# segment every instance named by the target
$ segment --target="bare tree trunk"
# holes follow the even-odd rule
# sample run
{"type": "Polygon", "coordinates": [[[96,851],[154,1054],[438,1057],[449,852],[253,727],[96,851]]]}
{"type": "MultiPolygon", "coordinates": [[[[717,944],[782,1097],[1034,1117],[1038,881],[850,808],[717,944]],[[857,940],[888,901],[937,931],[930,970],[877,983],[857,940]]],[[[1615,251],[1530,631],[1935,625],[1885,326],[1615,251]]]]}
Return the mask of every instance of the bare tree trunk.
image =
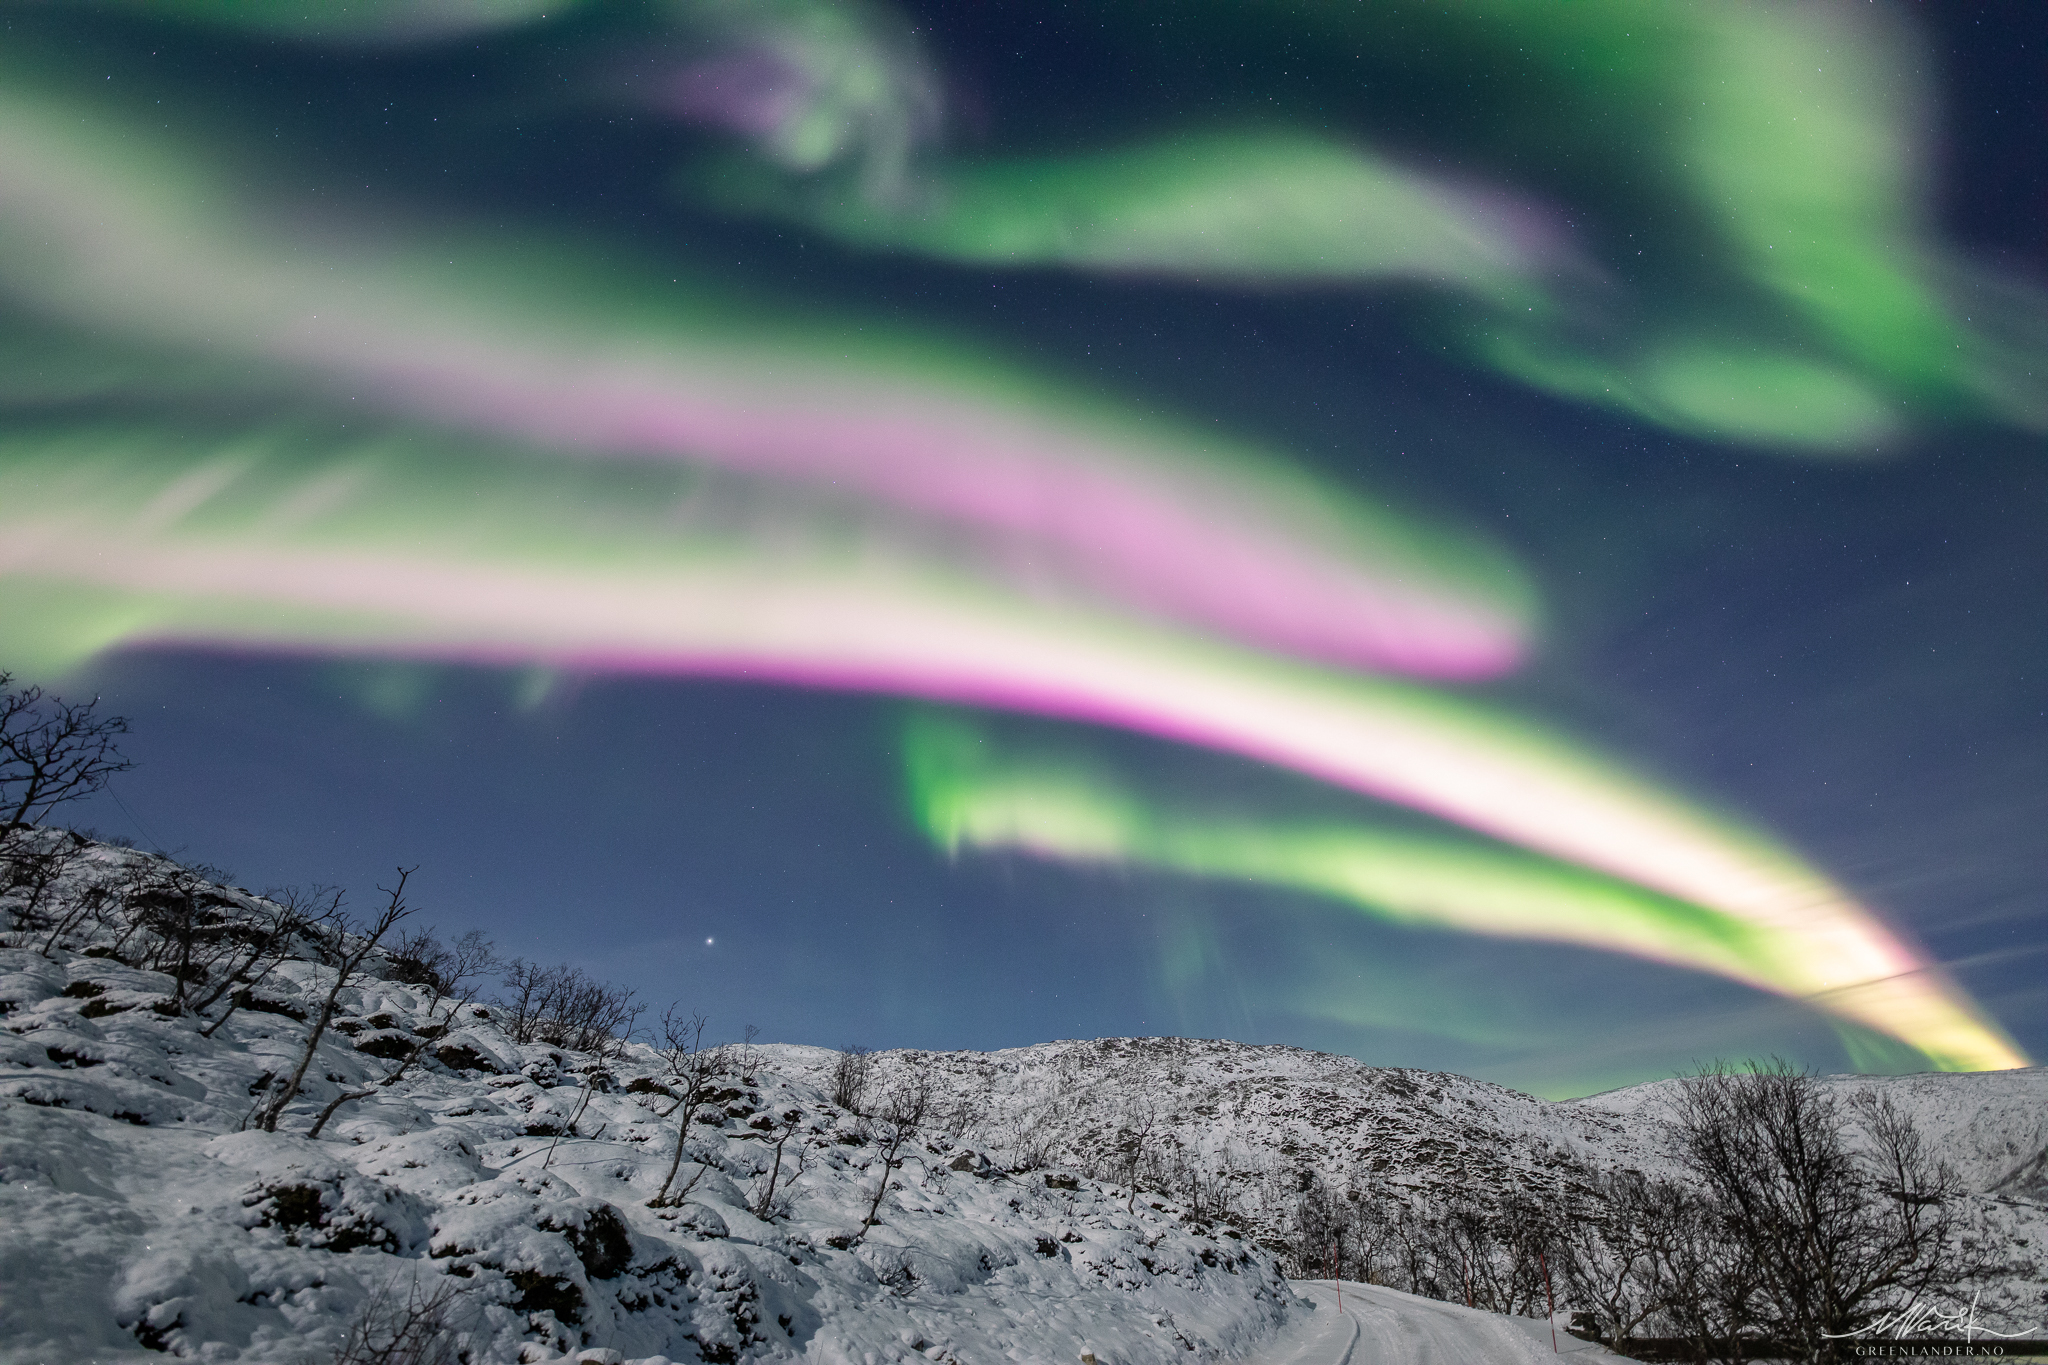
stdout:
{"type": "MultiPolygon", "coordinates": [[[[687,1131],[696,1107],[708,1089],[710,1079],[723,1067],[723,1048],[703,1049],[700,1040],[707,1021],[701,1013],[682,1019],[673,1005],[663,1016],[664,1055],[668,1062],[670,1074],[682,1082],[682,1091],[669,1111],[670,1115],[681,1114],[670,1166],[655,1198],[649,1202],[649,1207],[663,1207],[685,1154],[687,1131]]],[[[680,1193],[675,1202],[682,1202],[680,1193]]]]}
{"type": "Polygon", "coordinates": [[[880,1205],[888,1189],[898,1153],[928,1115],[933,1097],[933,1080],[928,1061],[917,1053],[905,1058],[912,1074],[893,1088],[880,1116],[887,1135],[882,1144],[881,1176],[862,1224],[863,1229],[874,1225],[880,1205]]]}
{"type": "MultiPolygon", "coordinates": [[[[568,1135],[575,1136],[576,1124],[580,1119],[595,1088],[586,1077],[586,1084],[576,1109],[569,1119],[566,1130],[568,1135]]],[[[543,1171],[551,1164],[552,1157],[563,1133],[558,1132],[551,1143],[543,1163],[543,1171]]]]}
{"type": "Polygon", "coordinates": [[[795,1123],[789,1123],[775,1143],[773,1162],[766,1187],[750,1210],[758,1218],[768,1222],[773,1212],[775,1191],[781,1166],[784,1146],[795,1130],[795,1123]]]}
{"type": "Polygon", "coordinates": [[[1156,1107],[1148,1100],[1137,1102],[1128,1112],[1126,1125],[1119,1135],[1125,1148],[1124,1173],[1128,1189],[1126,1210],[1127,1214],[1133,1214],[1139,1176],[1142,1169],[1147,1143],[1157,1119],[1156,1107]]]}
{"type": "Polygon", "coordinates": [[[332,1020],[339,994],[361,963],[390,929],[413,911],[403,900],[404,887],[414,869],[399,868],[397,887],[384,889],[389,899],[386,907],[352,950],[347,946],[344,922],[337,916],[337,950],[339,954],[334,981],[327,994],[291,1077],[266,1109],[258,1126],[264,1131],[273,1133],[284,1109],[298,1093],[324,1032],[332,1020]]]}

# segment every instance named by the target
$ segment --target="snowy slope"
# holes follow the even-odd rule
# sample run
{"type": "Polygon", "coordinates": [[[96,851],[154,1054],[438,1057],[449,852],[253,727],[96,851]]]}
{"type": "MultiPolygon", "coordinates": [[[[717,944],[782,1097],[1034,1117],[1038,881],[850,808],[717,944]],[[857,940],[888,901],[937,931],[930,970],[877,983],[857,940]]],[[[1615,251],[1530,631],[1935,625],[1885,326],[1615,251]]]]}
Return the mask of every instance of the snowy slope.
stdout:
{"type": "Polygon", "coordinates": [[[419,990],[378,979],[342,992],[344,1019],[319,1050],[308,1089],[274,1134],[238,1130],[262,1081],[294,1058],[329,974],[308,962],[288,962],[209,1040],[195,1017],[170,1010],[171,978],[67,950],[0,949],[0,1361],[160,1359],[159,1351],[220,1361],[321,1359],[332,1352],[352,1315],[381,1286],[459,1284],[458,1312],[488,1343],[478,1360],[536,1360],[592,1345],[682,1362],[804,1358],[817,1362],[1075,1360],[1087,1349],[1112,1362],[1237,1358],[1307,1307],[1247,1238],[1110,1196],[1097,1183],[1057,1168],[1013,1174],[934,1132],[909,1146],[875,1228],[859,1227],[881,1172],[868,1124],[829,1104],[817,1081],[832,1055],[813,1048],[759,1047],[715,1079],[716,1110],[701,1109],[682,1179],[697,1179],[681,1209],[646,1207],[667,1166],[675,1128],[648,1048],[615,1062],[508,1040],[486,1009],[464,1008],[411,1076],[343,1109],[317,1142],[299,1136],[331,1096],[390,1073],[393,1042],[441,1025],[419,990]],[[794,1125],[781,1168],[783,1213],[766,1222],[747,1211],[771,1165],[770,1138],[794,1125]]]}
{"type": "MultiPolygon", "coordinates": [[[[691,1132],[681,1208],[647,1206],[668,1166],[676,1127],[657,1054],[637,1044],[615,1060],[509,1040],[492,1008],[434,1009],[422,989],[388,980],[388,962],[341,995],[342,1014],[275,1135],[243,1130],[265,1080],[294,1061],[331,972],[309,960],[287,960],[216,1033],[172,1004],[173,980],[104,956],[119,919],[44,955],[40,936],[0,952],[0,1360],[324,1360],[375,1293],[457,1287],[453,1312],[482,1342],[477,1361],[533,1361],[593,1347],[672,1361],[1075,1361],[1087,1350],[1105,1365],[1171,1360],[1506,1359],[1548,1326],[1347,1284],[1343,1321],[1318,1287],[1289,1288],[1273,1258],[1304,1171],[1372,1198],[1415,1200],[1516,1189],[1567,1203],[1592,1171],[1619,1166],[1670,1170],[1657,1085],[1556,1105],[1463,1077],[1383,1068],[1297,1049],[1175,1039],[1069,1041],[994,1053],[883,1054],[874,1059],[870,1100],[923,1073],[937,1095],[870,1229],[860,1223],[882,1176],[876,1124],[829,1102],[834,1052],[791,1045],[731,1049],[691,1132]],[[302,1136],[330,1098],[360,1087],[376,1093],[342,1108],[317,1141],[302,1136]],[[426,1059],[393,1085],[375,1086],[422,1037],[426,1059]],[[779,1181],[775,1206],[754,1215],[771,1168],[779,1181]]],[[[1885,1080],[1981,1192],[1979,1215],[2017,1268],[1986,1306],[2040,1314],[2048,1071],[1885,1080]]],[[[147,861],[143,855],[96,846],[79,876],[147,861]]],[[[224,906],[256,907],[246,892],[212,887],[224,906]]]]}
{"type": "MultiPolygon", "coordinates": [[[[2035,1067],[2001,1072],[1914,1075],[1876,1079],[1850,1076],[1827,1078],[1845,1095],[1877,1085],[1912,1118],[1919,1129],[1973,1190],[2048,1203],[2048,1068],[2035,1067]]],[[[1676,1082],[1659,1081],[1573,1101],[1573,1108],[1626,1119],[1636,1116],[1654,1117],[1671,1094],[1676,1082]]]]}
{"type": "MultiPolygon", "coordinates": [[[[1663,1121],[1676,1081],[1659,1081],[1577,1100],[1550,1102],[1462,1076],[1382,1067],[1294,1048],[1172,1038],[1062,1041],[993,1053],[935,1053],[940,1072],[963,1107],[980,1116],[964,1131],[991,1150],[1017,1159],[1048,1155],[1086,1164],[1144,1126],[1148,1145],[1230,1178],[1258,1218],[1278,1217],[1280,1209],[1260,1207],[1261,1195],[1292,1193],[1291,1178],[1264,1189],[1260,1177],[1309,1168],[1393,1195],[1425,1198],[1449,1189],[1508,1188],[1563,1196],[1590,1170],[1628,1167],[1660,1173],[1677,1172],[1663,1121]]],[[[1986,1197],[2048,1201],[2048,1067],[2001,1072],[1826,1079],[1845,1093],[1879,1087],[1909,1113],[1942,1157],[1986,1197]]]]}

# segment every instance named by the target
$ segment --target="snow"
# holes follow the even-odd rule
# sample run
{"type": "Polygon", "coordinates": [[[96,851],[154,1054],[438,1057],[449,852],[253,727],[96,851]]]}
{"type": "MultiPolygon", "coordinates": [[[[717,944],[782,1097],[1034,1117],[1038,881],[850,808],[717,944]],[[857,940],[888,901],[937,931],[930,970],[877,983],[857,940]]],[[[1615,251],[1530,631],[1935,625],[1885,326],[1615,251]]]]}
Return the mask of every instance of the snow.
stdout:
{"type": "Polygon", "coordinates": [[[1297,1288],[1318,1307],[1311,1319],[1284,1333],[1253,1357],[1257,1365],[1508,1365],[1568,1358],[1577,1365],[1625,1359],[1598,1345],[1577,1339],[1541,1319],[1509,1317],[1347,1280],[1341,1284],[1326,1280],[1297,1282],[1297,1288]]]}
{"type": "MultiPolygon", "coordinates": [[[[882,1172],[876,1123],[830,1103],[835,1052],[790,1044],[730,1049],[691,1130],[681,1206],[652,1208],[677,1132],[658,1054],[638,1044],[609,1059],[511,1040],[490,1008],[436,1006],[426,991],[372,975],[353,983],[277,1133],[249,1129],[266,1078],[293,1067],[332,975],[312,960],[285,961],[217,1031],[177,1006],[171,977],[122,965],[79,938],[44,955],[36,939],[0,952],[0,1362],[67,1360],[297,1361],[328,1357],[372,1297],[449,1286],[483,1363],[616,1354],[623,1362],[904,1362],[1253,1360],[1279,1363],[1512,1360],[1550,1345],[1549,1327],[1347,1282],[1340,1314],[1332,1285],[1285,1281],[1272,1252],[1304,1169],[1377,1198],[1425,1200],[1451,1190],[1516,1188],[1564,1200],[1590,1169],[1670,1169],[1658,1085],[1556,1105],[1467,1078],[1389,1068],[1293,1049],[1185,1039],[1088,1039],[992,1053],[879,1054],[870,1081],[871,1103],[920,1072],[936,1087],[932,1116],[904,1149],[874,1227],[861,1226],[882,1172]],[[1154,1176],[1137,1190],[1114,1178],[1122,1151],[1142,1151],[1154,1176]],[[756,1216],[777,1138],[785,1139],[775,1206],[756,1216]],[[363,1088],[314,1141],[303,1136],[331,1098],[363,1088]],[[377,1085],[423,1036],[428,1050],[394,1085],[377,1085]]],[[[1989,1309],[2040,1308],[2048,1072],[1884,1080],[1977,1188],[1985,1233],[2023,1251],[1989,1309]]],[[[95,846],[86,872],[146,857],[95,846]]],[[[215,887],[225,904],[255,907],[247,893],[215,887]]],[[[1566,1353],[1604,1355],[1560,1333],[1566,1353]]]]}

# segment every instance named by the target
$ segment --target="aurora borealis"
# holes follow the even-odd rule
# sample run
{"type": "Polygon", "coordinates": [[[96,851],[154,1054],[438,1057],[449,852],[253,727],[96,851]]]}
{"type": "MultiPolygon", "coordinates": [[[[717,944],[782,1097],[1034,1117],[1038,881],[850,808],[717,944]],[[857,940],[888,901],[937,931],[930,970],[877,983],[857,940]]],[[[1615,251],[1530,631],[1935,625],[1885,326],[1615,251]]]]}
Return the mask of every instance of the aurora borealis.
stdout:
{"type": "Polygon", "coordinates": [[[1914,807],[1954,792],[2037,811],[2048,744],[2021,699],[2041,664],[2040,605],[1986,575],[2033,576],[2048,368],[2042,261],[1950,233],[1930,169],[1945,92],[1912,17],[1889,6],[1599,3],[1558,24],[1504,0],[1450,18],[1424,7],[1196,6],[1149,34],[1139,5],[1104,4],[1058,81],[1018,19],[794,0],[234,7],[194,2],[153,8],[7,4],[0,100],[0,667],[109,699],[170,728],[99,824],[259,861],[263,818],[333,828],[345,845],[441,829],[410,857],[451,862],[446,920],[535,935],[642,988],[740,1008],[698,940],[810,945],[750,997],[773,1034],[994,1046],[1086,1032],[1228,1032],[1568,1091],[1769,1049],[1824,1065],[2003,1067],[2037,1050],[2040,859],[1998,839],[2007,817],[1914,807]],[[562,863],[534,879],[524,784],[584,786],[562,863]],[[1396,1009],[1389,973],[1422,958],[1468,985],[1396,1009]],[[1260,35],[1228,76],[1204,63],[1255,25],[1292,31],[1318,55],[1280,59],[1260,35]],[[1612,1057],[1574,1040],[1685,1018],[1612,1057]],[[1483,97],[1454,94],[1444,55],[1501,78],[1483,97]],[[1146,107],[1117,68],[1187,82],[1146,107]],[[307,777],[264,769],[280,743],[307,777]],[[280,793],[252,825],[249,784],[280,793]]]}

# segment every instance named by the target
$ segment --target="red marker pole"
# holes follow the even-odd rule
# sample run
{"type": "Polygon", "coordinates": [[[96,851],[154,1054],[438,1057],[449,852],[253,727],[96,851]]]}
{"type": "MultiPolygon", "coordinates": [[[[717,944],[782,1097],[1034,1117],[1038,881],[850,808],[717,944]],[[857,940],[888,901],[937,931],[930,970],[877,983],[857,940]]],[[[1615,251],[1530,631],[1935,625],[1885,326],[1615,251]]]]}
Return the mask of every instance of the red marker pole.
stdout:
{"type": "Polygon", "coordinates": [[[1543,1271],[1546,1287],[1546,1296],[1550,1317],[1550,1329],[1553,1345],[1553,1354],[1558,1353],[1558,1349],[1555,1331],[1555,1308],[1550,1275],[1547,1268],[1547,1259],[1544,1253],[1539,1250],[1539,1264],[1543,1271]]]}

